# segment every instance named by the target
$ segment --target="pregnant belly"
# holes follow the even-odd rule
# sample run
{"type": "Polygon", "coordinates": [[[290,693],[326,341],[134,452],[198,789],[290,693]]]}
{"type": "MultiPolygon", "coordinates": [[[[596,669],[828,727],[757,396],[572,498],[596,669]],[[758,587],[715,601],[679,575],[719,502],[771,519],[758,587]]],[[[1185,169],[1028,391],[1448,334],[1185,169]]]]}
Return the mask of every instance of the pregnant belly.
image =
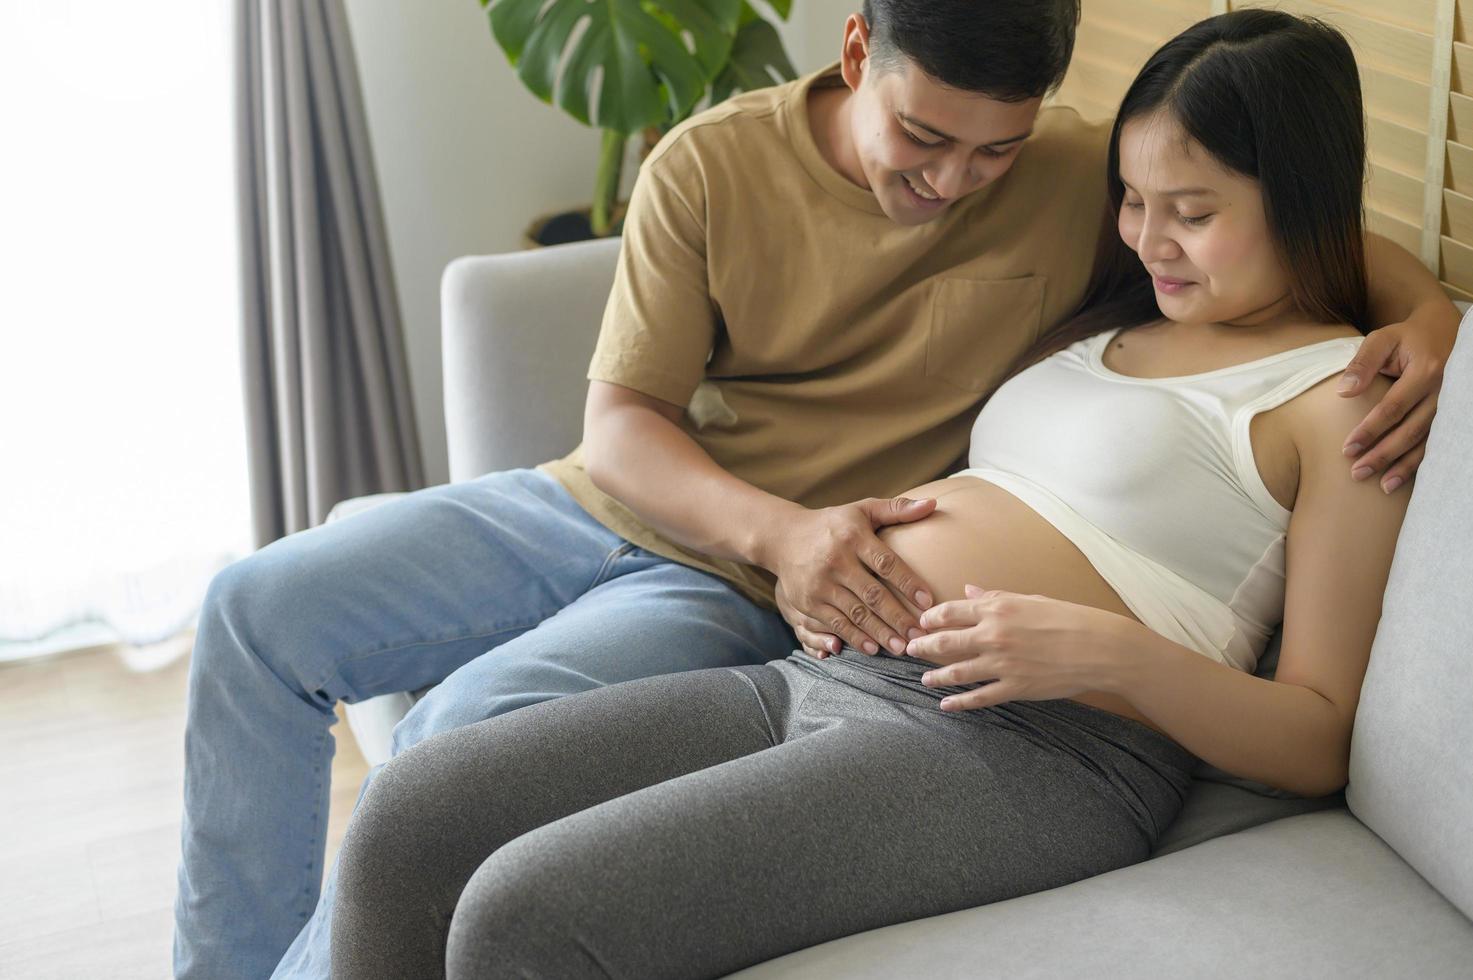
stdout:
{"type": "MultiPolygon", "coordinates": [[[[936,511],[920,522],[888,526],[879,532],[879,537],[927,583],[938,602],[964,598],[964,584],[1025,594],[1038,594],[1104,610],[1140,621],[1071,541],[1024,503],[998,486],[973,477],[952,477],[909,490],[904,495],[911,498],[936,497],[936,511]]],[[[1126,716],[1161,731],[1121,697],[1103,692],[1085,692],[1073,700],[1126,716]]],[[[906,601],[913,614],[920,611],[906,601]]]]}

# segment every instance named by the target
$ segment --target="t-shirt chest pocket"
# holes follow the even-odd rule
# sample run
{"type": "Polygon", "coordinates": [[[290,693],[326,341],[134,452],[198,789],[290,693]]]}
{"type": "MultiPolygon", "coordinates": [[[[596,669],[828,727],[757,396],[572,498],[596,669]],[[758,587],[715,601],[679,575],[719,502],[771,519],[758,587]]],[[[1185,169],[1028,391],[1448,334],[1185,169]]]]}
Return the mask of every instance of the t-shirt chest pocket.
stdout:
{"type": "Polygon", "coordinates": [[[930,377],[969,392],[986,393],[1039,335],[1047,277],[1035,275],[1009,279],[991,280],[944,278],[937,281],[925,358],[925,374],[930,377]]]}

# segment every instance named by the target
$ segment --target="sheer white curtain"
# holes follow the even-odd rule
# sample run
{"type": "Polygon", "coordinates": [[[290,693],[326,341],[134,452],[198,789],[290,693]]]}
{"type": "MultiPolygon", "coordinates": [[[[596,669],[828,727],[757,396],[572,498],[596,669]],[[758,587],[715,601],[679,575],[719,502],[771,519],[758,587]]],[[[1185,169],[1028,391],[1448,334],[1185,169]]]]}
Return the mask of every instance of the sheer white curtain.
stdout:
{"type": "Polygon", "coordinates": [[[211,574],[251,548],[239,368],[228,3],[223,0],[0,0],[0,348],[0,660],[101,643],[154,644],[189,629],[211,574]]]}

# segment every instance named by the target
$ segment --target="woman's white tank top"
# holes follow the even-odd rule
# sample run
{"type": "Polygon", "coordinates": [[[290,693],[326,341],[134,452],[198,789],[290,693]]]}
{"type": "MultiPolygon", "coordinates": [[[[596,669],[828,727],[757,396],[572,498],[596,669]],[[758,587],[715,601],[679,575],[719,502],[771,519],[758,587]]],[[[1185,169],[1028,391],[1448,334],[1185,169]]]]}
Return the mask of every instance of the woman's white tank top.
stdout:
{"type": "Polygon", "coordinates": [[[1230,666],[1250,672],[1284,614],[1285,540],[1290,515],[1265,488],[1254,459],[1248,428],[1254,415],[1275,408],[1347,366],[1363,338],[1337,338],[1205,373],[1169,378],[1135,378],[1106,368],[1102,356],[1118,329],[1079,341],[1009,380],[989,399],[973,426],[968,468],[959,472],[998,485],[1023,501],[1070,539],[1146,627],[1230,666]]]}

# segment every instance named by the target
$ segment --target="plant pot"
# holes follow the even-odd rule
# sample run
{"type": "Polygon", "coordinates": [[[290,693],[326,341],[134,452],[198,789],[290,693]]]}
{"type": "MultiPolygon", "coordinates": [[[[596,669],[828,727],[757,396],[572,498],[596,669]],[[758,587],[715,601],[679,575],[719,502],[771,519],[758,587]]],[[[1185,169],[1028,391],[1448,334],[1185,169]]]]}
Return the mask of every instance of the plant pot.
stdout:
{"type": "MultiPolygon", "coordinates": [[[[591,229],[591,207],[539,216],[523,232],[522,243],[524,249],[533,249],[553,245],[592,240],[596,238],[591,229]]],[[[618,202],[613,211],[613,237],[619,234],[627,208],[627,202],[618,202]]]]}

